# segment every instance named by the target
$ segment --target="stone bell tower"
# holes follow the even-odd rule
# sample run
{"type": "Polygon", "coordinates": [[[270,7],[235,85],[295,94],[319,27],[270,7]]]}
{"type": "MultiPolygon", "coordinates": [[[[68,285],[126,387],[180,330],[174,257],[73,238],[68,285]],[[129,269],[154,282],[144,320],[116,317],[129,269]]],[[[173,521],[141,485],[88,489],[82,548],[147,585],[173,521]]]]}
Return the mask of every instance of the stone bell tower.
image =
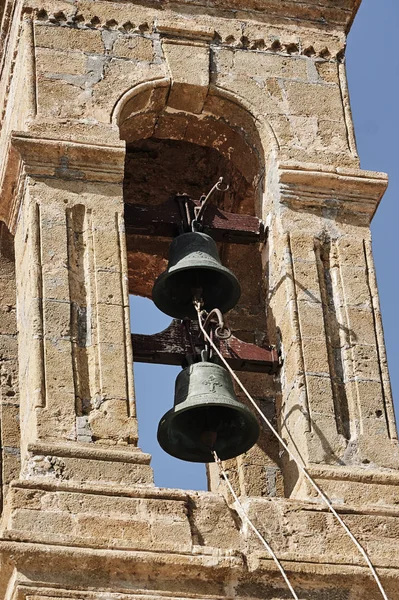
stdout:
{"type": "MultiPolygon", "coordinates": [[[[388,183],[385,174],[359,170],[344,65],[345,38],[361,0],[226,0],[159,2],[87,0],[2,0],[1,45],[0,222],[1,465],[0,598],[6,600],[138,600],[144,598],[199,599],[288,599],[285,581],[256,537],[239,518],[231,497],[211,464],[208,493],[154,487],[149,455],[139,448],[132,366],[140,351],[130,333],[128,292],[149,296],[156,276],[165,268],[168,247],[176,232],[171,199],[180,192],[197,199],[222,175],[231,187],[217,197],[216,208],[240,223],[258,223],[249,238],[234,239],[213,219],[222,262],[236,274],[243,291],[239,304],[227,316],[234,335],[244,343],[269,351],[269,367],[257,374],[238,363],[241,378],[266,416],[275,424],[288,447],[324,491],[370,557],[391,600],[398,600],[399,453],[368,226],[388,183]],[[140,230],[142,211],[153,215],[140,230]]],[[[251,518],[273,548],[301,599],[376,600],[382,597],[360,553],[265,426],[256,447],[224,464],[230,481],[251,518]]]]}

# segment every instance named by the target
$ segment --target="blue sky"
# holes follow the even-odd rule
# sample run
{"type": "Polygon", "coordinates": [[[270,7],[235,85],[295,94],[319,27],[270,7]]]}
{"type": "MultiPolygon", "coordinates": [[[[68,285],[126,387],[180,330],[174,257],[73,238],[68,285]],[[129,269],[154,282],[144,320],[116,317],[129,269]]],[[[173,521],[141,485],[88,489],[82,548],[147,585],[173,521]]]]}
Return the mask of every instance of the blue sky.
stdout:
{"type": "MultiPolygon", "coordinates": [[[[399,161],[398,150],[399,128],[399,55],[397,48],[399,25],[399,0],[363,0],[349,36],[346,55],[348,78],[358,149],[363,169],[388,172],[390,179],[389,188],[383,199],[372,224],[373,245],[391,377],[397,413],[399,414],[399,337],[398,299],[399,295],[398,250],[395,243],[399,237],[398,231],[399,215],[399,161]]],[[[164,453],[159,447],[156,440],[156,429],[161,416],[172,406],[175,381],[179,368],[136,364],[135,369],[136,392],[138,409],[140,444],[143,450],[152,454],[156,485],[192,489],[206,489],[205,466],[176,460],[164,453]]],[[[163,329],[171,320],[151,306],[149,301],[135,297],[132,313],[132,330],[139,333],[154,333],[163,329]]]]}

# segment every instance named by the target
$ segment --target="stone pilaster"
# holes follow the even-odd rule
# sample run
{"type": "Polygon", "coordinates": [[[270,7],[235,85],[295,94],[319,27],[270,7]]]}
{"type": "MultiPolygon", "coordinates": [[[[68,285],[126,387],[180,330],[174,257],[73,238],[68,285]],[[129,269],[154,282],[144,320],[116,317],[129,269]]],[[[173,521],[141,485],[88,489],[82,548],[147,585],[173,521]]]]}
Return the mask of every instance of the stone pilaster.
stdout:
{"type": "Polygon", "coordinates": [[[150,459],[137,450],[137,425],[134,401],[128,294],[126,251],[124,233],[122,185],[124,161],[124,148],[110,148],[45,141],[16,135],[13,142],[22,156],[25,181],[20,196],[21,208],[15,236],[16,243],[17,316],[19,331],[19,365],[21,397],[21,437],[24,476],[52,473],[55,477],[61,473],[68,478],[97,477],[93,461],[102,460],[102,478],[126,482],[131,478],[137,483],[151,482],[151,473],[147,465],[150,459]],[[113,465],[112,450],[116,451],[116,460],[127,465],[124,472],[113,465]],[[85,462],[80,459],[87,454],[85,462]]]}
{"type": "MultiPolygon", "coordinates": [[[[274,215],[270,229],[270,254],[271,259],[270,314],[283,354],[284,362],[281,374],[281,430],[291,449],[321,478],[335,480],[327,488],[334,498],[349,496],[350,480],[360,481],[362,470],[375,468],[398,469],[399,451],[384,345],[372,256],[369,223],[388,182],[384,174],[357,170],[320,168],[307,165],[280,164],[276,169],[271,191],[274,196],[274,215]],[[348,482],[338,487],[336,481],[344,479],[348,482]]],[[[296,496],[305,493],[295,468],[287,459],[286,490],[296,496]]],[[[369,485],[370,498],[377,499],[376,489],[369,485]]]]}

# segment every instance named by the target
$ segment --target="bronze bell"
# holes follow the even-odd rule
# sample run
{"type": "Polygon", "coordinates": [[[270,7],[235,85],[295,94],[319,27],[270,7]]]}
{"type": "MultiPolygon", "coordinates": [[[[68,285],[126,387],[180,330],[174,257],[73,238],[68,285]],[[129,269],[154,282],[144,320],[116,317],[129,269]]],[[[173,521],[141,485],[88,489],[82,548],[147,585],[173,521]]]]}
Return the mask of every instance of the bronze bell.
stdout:
{"type": "Polygon", "coordinates": [[[158,427],[158,442],[165,451],[175,457],[187,461],[208,463],[215,461],[211,451],[215,450],[220,459],[225,460],[237,456],[250,449],[258,439],[259,427],[256,417],[246,406],[237,400],[230,375],[224,367],[208,362],[199,362],[191,365],[180,372],[176,380],[174,407],[163,416],[158,427]]]}
{"type": "Polygon", "coordinates": [[[223,314],[234,307],[238,301],[241,293],[239,282],[233,273],[221,264],[216,244],[212,238],[206,234],[198,232],[189,232],[175,238],[170,246],[168,269],[159,276],[154,285],[152,292],[152,297],[156,306],[164,313],[178,319],[197,317],[192,298],[203,299],[203,308],[208,311],[218,307],[223,314]]]}

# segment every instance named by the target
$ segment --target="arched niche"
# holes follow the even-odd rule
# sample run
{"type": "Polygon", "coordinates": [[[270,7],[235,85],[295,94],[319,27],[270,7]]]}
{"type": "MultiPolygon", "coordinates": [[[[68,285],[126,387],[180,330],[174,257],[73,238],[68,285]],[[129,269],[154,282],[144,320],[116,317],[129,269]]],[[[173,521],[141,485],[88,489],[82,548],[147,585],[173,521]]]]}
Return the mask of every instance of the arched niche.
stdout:
{"type": "MultiPolygon", "coordinates": [[[[140,86],[125,95],[116,108],[114,118],[120,129],[120,136],[126,143],[124,190],[124,204],[161,205],[179,193],[186,193],[194,199],[209,191],[221,175],[229,186],[228,192],[215,194],[212,200],[220,208],[230,212],[260,216],[264,189],[266,159],[264,148],[258,129],[259,125],[248,111],[233,99],[220,95],[214,90],[209,91],[202,111],[199,115],[168,107],[169,82],[166,80],[140,86]]],[[[242,294],[239,304],[228,314],[228,321],[237,336],[246,341],[256,343],[270,342],[267,335],[266,284],[261,256],[261,247],[257,244],[237,244],[223,243],[218,246],[222,262],[235,272],[241,284],[242,294]]],[[[149,297],[156,277],[166,268],[170,239],[141,235],[127,237],[130,292],[134,294],[149,297]]],[[[262,477],[255,476],[259,483],[258,490],[252,481],[252,493],[261,494],[267,489],[265,464],[276,470],[278,449],[268,433],[264,431],[259,445],[248,453],[245,470],[240,467],[237,460],[232,461],[237,472],[241,469],[241,491],[245,492],[254,474],[248,466],[261,465],[262,477]]],[[[274,415],[275,384],[271,375],[245,375],[248,387],[273,419],[274,415]]],[[[272,140],[267,151],[274,148],[272,140]]]]}

